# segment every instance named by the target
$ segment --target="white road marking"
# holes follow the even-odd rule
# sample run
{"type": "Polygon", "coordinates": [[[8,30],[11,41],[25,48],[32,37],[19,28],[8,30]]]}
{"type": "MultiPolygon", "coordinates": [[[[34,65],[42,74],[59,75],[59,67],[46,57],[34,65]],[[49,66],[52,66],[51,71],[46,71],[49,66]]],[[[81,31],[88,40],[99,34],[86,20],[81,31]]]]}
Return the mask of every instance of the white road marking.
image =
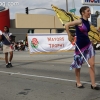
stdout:
{"type": "MultiPolygon", "coordinates": [[[[62,81],[72,82],[76,83],[76,80],[72,80],[59,78],[52,77],[42,76],[35,75],[27,74],[23,74],[19,72],[17,73],[12,72],[0,71],[0,73],[3,73],[13,75],[18,75],[25,76],[34,77],[47,79],[57,80],[62,81]]],[[[91,82],[81,81],[82,83],[91,84],[91,82]]],[[[95,83],[98,85],[100,85],[99,83],[95,83]]]]}

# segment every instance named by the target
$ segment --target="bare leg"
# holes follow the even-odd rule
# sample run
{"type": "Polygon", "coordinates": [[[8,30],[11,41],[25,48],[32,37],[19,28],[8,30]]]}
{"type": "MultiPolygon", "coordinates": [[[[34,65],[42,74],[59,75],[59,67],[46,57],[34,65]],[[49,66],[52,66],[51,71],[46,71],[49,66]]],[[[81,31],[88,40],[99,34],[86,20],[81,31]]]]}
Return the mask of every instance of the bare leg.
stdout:
{"type": "Polygon", "coordinates": [[[11,51],[10,54],[9,60],[11,63],[13,56],[13,51],[11,51]]]}
{"type": "Polygon", "coordinates": [[[95,67],[94,69],[95,63],[95,57],[94,56],[90,58],[89,61],[88,61],[91,67],[89,69],[91,81],[92,86],[96,86],[95,81],[95,67]]]}
{"type": "Polygon", "coordinates": [[[80,70],[82,69],[79,68],[77,69],[75,69],[76,79],[78,87],[79,86],[81,85],[80,78],[80,70]]]}
{"type": "Polygon", "coordinates": [[[5,61],[7,65],[8,63],[8,53],[5,53],[5,61]]]}

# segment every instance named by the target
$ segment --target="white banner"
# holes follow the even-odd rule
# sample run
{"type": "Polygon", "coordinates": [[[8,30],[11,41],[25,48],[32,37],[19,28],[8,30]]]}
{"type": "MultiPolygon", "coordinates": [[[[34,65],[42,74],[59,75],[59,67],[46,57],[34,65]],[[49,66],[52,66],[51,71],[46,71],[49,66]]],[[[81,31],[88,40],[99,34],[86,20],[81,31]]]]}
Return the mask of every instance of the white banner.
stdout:
{"type": "Polygon", "coordinates": [[[28,34],[28,42],[30,54],[35,53],[51,52],[63,51],[74,50],[75,48],[75,46],[74,46],[70,43],[68,39],[68,35],[66,34],[28,34]]]}

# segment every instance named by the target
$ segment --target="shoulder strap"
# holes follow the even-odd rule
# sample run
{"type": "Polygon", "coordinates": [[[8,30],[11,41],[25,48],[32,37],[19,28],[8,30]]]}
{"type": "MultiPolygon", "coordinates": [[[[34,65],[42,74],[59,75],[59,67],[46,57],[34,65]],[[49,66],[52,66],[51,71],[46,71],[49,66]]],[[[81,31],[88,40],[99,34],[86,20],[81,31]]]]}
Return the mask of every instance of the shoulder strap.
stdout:
{"type": "Polygon", "coordinates": [[[3,34],[4,36],[8,41],[10,44],[9,36],[4,33],[3,34]]]}

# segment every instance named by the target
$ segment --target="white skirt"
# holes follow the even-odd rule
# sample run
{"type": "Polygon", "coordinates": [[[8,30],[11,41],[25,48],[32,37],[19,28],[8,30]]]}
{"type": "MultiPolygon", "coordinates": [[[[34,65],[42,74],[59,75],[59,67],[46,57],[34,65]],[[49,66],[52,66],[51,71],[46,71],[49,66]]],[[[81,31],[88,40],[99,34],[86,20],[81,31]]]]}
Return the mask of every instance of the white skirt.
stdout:
{"type": "Polygon", "coordinates": [[[6,53],[14,51],[13,50],[11,45],[4,45],[3,43],[3,53],[6,53]]]}

